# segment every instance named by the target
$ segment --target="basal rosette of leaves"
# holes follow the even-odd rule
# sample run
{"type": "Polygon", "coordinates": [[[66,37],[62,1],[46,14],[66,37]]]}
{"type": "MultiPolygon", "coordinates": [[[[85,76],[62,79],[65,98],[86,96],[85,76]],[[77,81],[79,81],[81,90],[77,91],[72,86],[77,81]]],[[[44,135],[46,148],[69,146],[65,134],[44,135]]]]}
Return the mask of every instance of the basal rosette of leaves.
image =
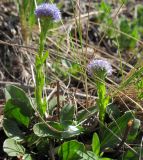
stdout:
{"type": "MultiPolygon", "coordinates": [[[[21,89],[17,87],[12,85],[8,85],[5,90],[6,104],[4,110],[3,128],[8,138],[4,141],[3,148],[8,155],[12,157],[23,157],[27,156],[31,158],[31,159],[35,157],[31,152],[33,148],[37,148],[39,153],[43,151],[45,154],[45,156],[50,153],[45,151],[44,145],[49,147],[50,140],[56,140],[57,144],[60,144],[63,140],[71,138],[83,133],[85,129],[80,125],[83,120],[98,110],[94,109],[90,112],[83,110],[84,112],[78,114],[77,119],[75,116],[75,106],[67,104],[62,107],[59,117],[60,119],[56,121],[50,120],[52,121],[47,121],[46,118],[42,118],[36,109],[34,99],[28,97],[28,95],[21,89]]],[[[54,98],[52,103],[50,100],[49,113],[50,117],[54,116],[53,111],[58,104],[54,98]]]]}

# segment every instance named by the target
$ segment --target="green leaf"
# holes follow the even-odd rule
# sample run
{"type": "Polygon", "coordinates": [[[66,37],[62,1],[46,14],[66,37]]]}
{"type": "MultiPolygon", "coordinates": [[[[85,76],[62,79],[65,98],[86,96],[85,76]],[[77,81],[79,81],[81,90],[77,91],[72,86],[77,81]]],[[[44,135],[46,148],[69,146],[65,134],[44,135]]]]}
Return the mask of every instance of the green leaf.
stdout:
{"type": "Polygon", "coordinates": [[[79,142],[75,140],[71,140],[71,141],[66,142],[61,145],[58,151],[58,154],[61,160],[71,160],[75,159],[75,160],[79,158],[79,155],[77,153],[78,151],[85,152],[85,149],[84,144],[79,142]]]}
{"type": "Polygon", "coordinates": [[[130,33],[130,29],[129,20],[126,18],[124,17],[119,20],[121,20],[120,23],[120,30],[126,33],[130,33]]]}
{"type": "Polygon", "coordinates": [[[68,129],[67,127],[65,131],[64,126],[57,122],[52,122],[52,121],[50,122],[42,123],[38,123],[34,125],[33,129],[35,134],[40,137],[47,137],[62,138],[69,138],[80,134],[83,130],[83,128],[79,126],[68,126],[68,129]],[[47,124],[51,126],[54,129],[50,129],[47,125],[47,124]],[[55,131],[56,130],[58,131],[55,131]]]}
{"type": "Polygon", "coordinates": [[[23,155],[22,160],[32,160],[32,158],[30,154],[24,154],[24,157],[23,155]]]}
{"type": "Polygon", "coordinates": [[[49,102],[48,110],[50,115],[53,115],[54,109],[56,108],[57,102],[57,97],[53,97],[49,102]]]}
{"type": "Polygon", "coordinates": [[[69,73],[75,76],[78,76],[81,71],[82,70],[80,65],[76,63],[72,63],[68,70],[69,73]]]}
{"type": "Polygon", "coordinates": [[[84,127],[78,126],[69,125],[67,129],[62,133],[62,137],[64,138],[68,138],[76,136],[82,133],[84,129],[82,128],[84,127]]]}
{"type": "Polygon", "coordinates": [[[114,104],[111,104],[107,106],[106,111],[109,116],[113,121],[121,116],[120,111],[118,106],[114,104]]]}
{"type": "Polygon", "coordinates": [[[100,141],[98,136],[97,133],[95,133],[93,134],[92,143],[92,151],[97,155],[99,155],[100,151],[100,141]]]}
{"type": "Polygon", "coordinates": [[[25,136],[24,139],[28,145],[28,147],[32,147],[30,146],[34,145],[39,141],[40,137],[39,137],[32,132],[32,133],[25,136]]]}
{"type": "Polygon", "coordinates": [[[19,128],[16,122],[12,120],[4,118],[3,123],[3,128],[6,134],[9,138],[13,138],[14,136],[15,140],[23,140],[23,134],[21,130],[19,128]]]}
{"type": "Polygon", "coordinates": [[[78,154],[81,158],[80,160],[100,160],[100,158],[92,152],[91,151],[87,151],[86,153],[79,151],[77,152],[78,154]]]}
{"type": "Polygon", "coordinates": [[[107,2],[102,1],[100,4],[100,9],[103,11],[108,15],[110,14],[111,10],[111,5],[107,2]]]}
{"type": "Polygon", "coordinates": [[[33,112],[33,108],[35,107],[33,107],[30,99],[24,91],[20,88],[16,86],[12,85],[7,85],[5,89],[5,94],[7,102],[9,99],[15,100],[20,103],[24,105],[26,112],[27,115],[31,116],[33,112]]]}
{"type": "Polygon", "coordinates": [[[4,116],[9,119],[14,119],[18,122],[22,124],[27,127],[29,126],[30,119],[32,115],[34,112],[31,100],[28,97],[25,92],[21,89],[13,85],[7,85],[5,89],[5,94],[7,102],[4,108],[4,116]]]}
{"type": "Polygon", "coordinates": [[[87,109],[84,109],[79,111],[76,118],[78,122],[80,122],[84,121],[91,116],[97,112],[98,110],[96,106],[94,106],[87,109]]]}
{"type": "Polygon", "coordinates": [[[29,108],[25,108],[27,107],[23,104],[26,104],[12,99],[9,99],[6,104],[4,108],[4,116],[9,119],[13,119],[20,123],[21,124],[22,124],[27,127],[29,126],[30,119],[29,115],[30,114],[26,112],[30,112],[26,110],[29,108]]]}
{"type": "Polygon", "coordinates": [[[87,155],[90,156],[88,157],[94,160],[99,160],[99,157],[97,155],[90,151],[87,151],[87,155]]]}
{"type": "Polygon", "coordinates": [[[36,64],[35,65],[36,69],[39,69],[41,67],[42,63],[41,62],[41,58],[37,52],[36,54],[36,64]]]}
{"type": "Polygon", "coordinates": [[[60,116],[60,123],[66,127],[69,125],[71,125],[73,121],[75,109],[75,107],[71,105],[68,104],[66,105],[61,109],[60,116]]]}
{"type": "Polygon", "coordinates": [[[81,157],[80,160],[113,160],[109,158],[101,158],[92,152],[91,151],[87,151],[87,153],[86,153],[79,151],[76,153],[81,157]]]}
{"type": "Polygon", "coordinates": [[[93,156],[91,159],[91,156],[90,158],[88,154],[87,156],[87,154],[83,152],[77,151],[77,154],[81,157],[80,160],[94,160],[93,156]]]}
{"type": "Polygon", "coordinates": [[[3,147],[4,153],[5,151],[8,155],[9,156],[15,157],[16,156],[23,156],[25,153],[25,149],[22,145],[18,144],[18,142],[13,139],[9,138],[10,139],[6,139],[4,142],[3,147]]]}
{"type": "Polygon", "coordinates": [[[42,64],[44,64],[49,55],[49,53],[50,52],[46,51],[42,58],[42,64]]]}
{"type": "Polygon", "coordinates": [[[134,120],[134,116],[132,112],[129,111],[127,112],[122,116],[115,121],[110,124],[107,128],[106,127],[104,132],[103,130],[103,134],[102,136],[103,138],[101,142],[101,146],[102,148],[111,147],[115,147],[115,145],[116,145],[120,142],[119,138],[123,139],[122,138],[124,133],[127,126],[127,124],[130,120],[134,120]]]}
{"type": "Polygon", "coordinates": [[[48,122],[44,123],[40,122],[42,123],[38,123],[34,125],[33,130],[36,135],[40,137],[48,137],[61,138],[61,134],[63,131],[63,127],[57,122],[48,122]],[[47,125],[47,124],[51,126],[53,128],[49,128],[47,125]],[[56,130],[58,131],[55,131],[56,130]]]}

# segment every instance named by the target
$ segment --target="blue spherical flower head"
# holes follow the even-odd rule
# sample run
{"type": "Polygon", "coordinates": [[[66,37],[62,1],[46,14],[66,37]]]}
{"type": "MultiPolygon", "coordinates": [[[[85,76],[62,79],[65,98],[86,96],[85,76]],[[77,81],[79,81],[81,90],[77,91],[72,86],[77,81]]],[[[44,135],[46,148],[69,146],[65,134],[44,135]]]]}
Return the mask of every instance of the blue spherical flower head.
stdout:
{"type": "Polygon", "coordinates": [[[59,9],[57,8],[56,4],[54,4],[44,3],[40,5],[36,8],[35,13],[35,15],[39,18],[50,18],[55,21],[60,21],[61,19],[61,13],[59,9]]]}
{"type": "Polygon", "coordinates": [[[87,69],[90,76],[91,74],[92,78],[94,75],[98,75],[96,76],[103,78],[101,77],[105,78],[107,75],[111,75],[113,70],[112,69],[111,65],[108,61],[104,60],[95,59],[91,61],[90,62],[87,67],[87,69]]]}

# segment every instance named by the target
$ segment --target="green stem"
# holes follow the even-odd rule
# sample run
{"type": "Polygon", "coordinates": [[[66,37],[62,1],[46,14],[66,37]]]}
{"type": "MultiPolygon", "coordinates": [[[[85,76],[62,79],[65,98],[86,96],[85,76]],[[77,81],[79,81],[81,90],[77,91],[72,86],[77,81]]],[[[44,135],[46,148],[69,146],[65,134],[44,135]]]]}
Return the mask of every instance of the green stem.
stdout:
{"type": "Polygon", "coordinates": [[[104,83],[105,82],[98,82],[97,84],[97,88],[98,98],[99,98],[97,102],[98,102],[99,112],[99,118],[102,123],[104,122],[104,120],[106,109],[106,105],[105,101],[106,97],[106,87],[104,83]]]}
{"type": "Polygon", "coordinates": [[[36,87],[35,91],[36,97],[36,101],[38,110],[42,116],[44,115],[44,111],[43,107],[44,103],[43,105],[43,100],[42,95],[45,81],[44,68],[44,66],[42,62],[44,47],[44,46],[46,35],[47,30],[44,29],[46,28],[41,28],[41,30],[39,42],[39,48],[38,55],[36,57],[36,62],[35,60],[36,68],[36,87]]]}
{"type": "Polygon", "coordinates": [[[37,108],[40,113],[41,117],[42,115],[43,117],[46,110],[47,104],[46,105],[46,100],[43,99],[43,95],[42,97],[45,81],[44,66],[45,60],[42,59],[46,58],[44,56],[43,50],[44,52],[44,46],[46,38],[47,33],[50,28],[52,27],[53,23],[51,19],[49,18],[47,18],[43,19],[45,18],[41,19],[41,31],[39,41],[39,48],[38,53],[36,57],[35,63],[36,69],[36,83],[35,94],[36,98],[37,108]]]}

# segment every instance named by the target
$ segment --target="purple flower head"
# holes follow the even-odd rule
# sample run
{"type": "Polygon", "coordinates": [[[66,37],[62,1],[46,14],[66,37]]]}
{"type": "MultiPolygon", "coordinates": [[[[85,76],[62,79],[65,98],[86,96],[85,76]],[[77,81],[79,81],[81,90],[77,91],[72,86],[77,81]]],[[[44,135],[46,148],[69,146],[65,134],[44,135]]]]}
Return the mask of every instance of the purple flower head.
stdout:
{"type": "Polygon", "coordinates": [[[35,11],[35,15],[39,18],[46,17],[44,18],[49,17],[51,18],[55,21],[60,21],[61,19],[61,13],[59,9],[57,8],[56,4],[42,3],[44,4],[42,4],[38,6],[37,7],[35,11]]]}
{"type": "Polygon", "coordinates": [[[106,75],[111,75],[113,70],[112,69],[111,65],[108,61],[104,60],[101,60],[95,59],[91,61],[90,62],[87,67],[88,72],[91,76],[96,73],[98,72],[100,75],[101,72],[105,74],[106,75]]]}

